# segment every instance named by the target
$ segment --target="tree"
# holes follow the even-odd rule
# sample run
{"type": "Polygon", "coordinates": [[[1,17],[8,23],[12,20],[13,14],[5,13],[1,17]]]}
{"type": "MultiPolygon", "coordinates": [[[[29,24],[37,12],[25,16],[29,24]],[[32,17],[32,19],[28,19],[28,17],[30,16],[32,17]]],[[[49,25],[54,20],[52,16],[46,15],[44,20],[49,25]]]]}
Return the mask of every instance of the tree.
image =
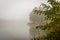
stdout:
{"type": "MultiPolygon", "coordinates": [[[[60,2],[57,1],[55,0],[48,0],[48,2],[47,3],[49,3],[51,5],[50,7],[50,6],[43,3],[43,4],[41,4],[43,6],[43,10],[40,9],[39,10],[34,9],[33,12],[34,14],[36,14],[36,15],[41,15],[41,14],[44,14],[44,17],[45,18],[44,21],[42,21],[42,24],[38,25],[34,28],[43,30],[45,34],[46,33],[46,36],[45,35],[42,38],[40,38],[41,35],[36,40],[60,40],[60,2]],[[53,6],[51,7],[51,6],[53,6]]],[[[40,32],[39,30],[37,31],[40,32]]],[[[35,40],[35,39],[34,40],[35,40]]]]}
{"type": "Polygon", "coordinates": [[[45,18],[44,14],[38,15],[40,14],[36,14],[35,10],[40,10],[38,8],[34,8],[30,15],[30,21],[32,22],[29,23],[30,29],[31,39],[34,39],[32,38],[37,39],[38,38],[39,40],[39,35],[40,33],[38,32],[41,32],[41,35],[43,30],[39,29],[40,28],[36,29],[36,26],[41,25],[42,25],[42,24],[45,19],[45,18]]]}

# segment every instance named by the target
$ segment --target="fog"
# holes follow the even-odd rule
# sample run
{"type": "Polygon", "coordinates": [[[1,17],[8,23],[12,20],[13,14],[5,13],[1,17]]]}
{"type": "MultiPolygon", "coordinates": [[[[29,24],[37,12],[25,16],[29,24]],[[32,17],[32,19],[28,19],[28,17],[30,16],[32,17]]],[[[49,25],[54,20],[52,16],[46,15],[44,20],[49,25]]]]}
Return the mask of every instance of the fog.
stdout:
{"type": "Polygon", "coordinates": [[[47,2],[44,0],[0,0],[0,40],[29,40],[29,34],[30,36],[29,31],[29,26],[27,24],[29,21],[29,15],[30,13],[34,8],[35,7],[41,6],[39,5],[43,2],[47,2]]]}

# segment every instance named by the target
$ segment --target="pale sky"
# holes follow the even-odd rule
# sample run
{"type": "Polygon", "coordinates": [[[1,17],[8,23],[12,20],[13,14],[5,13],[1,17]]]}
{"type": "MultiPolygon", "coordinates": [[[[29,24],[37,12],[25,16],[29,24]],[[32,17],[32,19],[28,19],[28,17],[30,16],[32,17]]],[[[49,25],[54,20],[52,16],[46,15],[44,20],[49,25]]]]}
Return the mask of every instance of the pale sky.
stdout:
{"type": "Polygon", "coordinates": [[[0,0],[0,6],[1,10],[0,8],[1,12],[1,18],[8,20],[12,20],[10,19],[16,20],[20,20],[18,19],[23,20],[21,19],[25,20],[26,16],[29,15],[29,11],[30,13],[35,6],[39,6],[43,0],[42,1],[38,0],[0,0]]]}
{"type": "MultiPolygon", "coordinates": [[[[13,24],[14,26],[17,25],[17,26],[12,28],[12,27],[10,27],[11,25],[10,26],[8,25],[9,27],[3,28],[2,31],[0,31],[0,34],[1,36],[3,35],[4,36],[4,34],[1,33],[10,32],[11,33],[10,35],[12,34],[14,38],[14,36],[20,37],[20,38],[24,38],[25,37],[28,38],[29,35],[29,27],[26,25],[29,22],[29,15],[30,13],[33,10],[34,7],[37,7],[40,6],[41,3],[43,2],[46,2],[46,0],[0,0],[0,19],[7,20],[9,21],[9,20],[17,21],[17,23],[13,24]],[[18,24],[18,22],[20,23],[18,24]],[[13,30],[13,29],[15,29],[13,30]],[[4,32],[4,31],[6,31],[4,32]],[[14,33],[14,32],[16,32],[14,33]],[[19,26],[18,25],[19,25],[19,26]],[[18,26],[18,27],[17,27],[18,26]],[[2,31],[3,31],[3,32],[2,31]],[[1,35],[2,34],[2,35],[1,35]]],[[[1,24],[1,23],[0,24],[1,24]]],[[[8,35],[9,35],[9,34],[8,35]]],[[[11,37],[11,36],[10,37],[11,37]]]]}

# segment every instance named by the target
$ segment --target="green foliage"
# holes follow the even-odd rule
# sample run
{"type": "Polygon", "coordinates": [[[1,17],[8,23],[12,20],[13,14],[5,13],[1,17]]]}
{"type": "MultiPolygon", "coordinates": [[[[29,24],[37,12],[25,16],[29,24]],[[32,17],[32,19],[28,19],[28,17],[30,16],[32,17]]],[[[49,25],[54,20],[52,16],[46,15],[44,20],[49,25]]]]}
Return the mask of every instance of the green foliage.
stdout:
{"type": "MultiPolygon", "coordinates": [[[[56,2],[55,0],[49,0],[47,1],[51,3],[49,4],[51,4],[53,8],[48,7],[50,8],[50,10],[47,9],[46,11],[39,11],[41,10],[37,11],[36,9],[38,15],[38,13],[40,13],[44,12],[45,15],[47,15],[47,21],[48,19],[52,20],[52,22],[43,26],[38,26],[35,28],[39,28],[46,31],[47,30],[46,34],[47,32],[47,38],[46,36],[44,40],[46,39],[49,40],[60,40],[60,13],[59,15],[60,11],[60,2],[56,2]]],[[[47,8],[47,6],[44,4],[45,7],[43,8],[47,8]]]]}
{"type": "Polygon", "coordinates": [[[53,8],[49,10],[45,11],[45,16],[46,14],[48,18],[47,19],[47,20],[52,18],[52,21],[54,21],[48,24],[43,26],[45,27],[44,30],[47,30],[47,37],[45,37],[45,39],[50,40],[60,40],[60,13],[59,15],[60,7],[60,3],[59,3],[54,0],[49,0],[49,3],[50,1],[53,8]]]}
{"type": "MultiPolygon", "coordinates": [[[[40,25],[36,26],[36,29],[40,28],[40,29],[44,30],[47,34],[47,36],[42,38],[44,38],[44,40],[60,40],[60,2],[58,2],[55,0],[48,0],[49,3],[50,1],[50,3],[52,7],[52,9],[51,7],[46,5],[47,4],[41,4],[45,7],[43,8],[47,8],[48,9],[44,11],[39,10],[35,10],[33,11],[37,14],[42,14],[42,13],[46,15],[46,20],[51,20],[51,22],[50,23],[45,25],[42,25],[38,26],[40,25]],[[50,10],[47,10],[49,9],[50,7],[50,10]]],[[[36,40],[38,40],[37,38],[36,40]]]]}

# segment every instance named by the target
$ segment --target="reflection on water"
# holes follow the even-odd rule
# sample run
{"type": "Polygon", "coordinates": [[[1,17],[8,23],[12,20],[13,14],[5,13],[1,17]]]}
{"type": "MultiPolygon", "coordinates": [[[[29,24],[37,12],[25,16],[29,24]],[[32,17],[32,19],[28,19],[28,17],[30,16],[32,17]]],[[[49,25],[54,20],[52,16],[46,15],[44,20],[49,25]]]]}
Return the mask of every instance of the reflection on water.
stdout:
{"type": "Polygon", "coordinates": [[[25,22],[16,21],[12,20],[14,21],[4,20],[0,20],[0,40],[29,40],[29,28],[26,24],[25,22]]]}

